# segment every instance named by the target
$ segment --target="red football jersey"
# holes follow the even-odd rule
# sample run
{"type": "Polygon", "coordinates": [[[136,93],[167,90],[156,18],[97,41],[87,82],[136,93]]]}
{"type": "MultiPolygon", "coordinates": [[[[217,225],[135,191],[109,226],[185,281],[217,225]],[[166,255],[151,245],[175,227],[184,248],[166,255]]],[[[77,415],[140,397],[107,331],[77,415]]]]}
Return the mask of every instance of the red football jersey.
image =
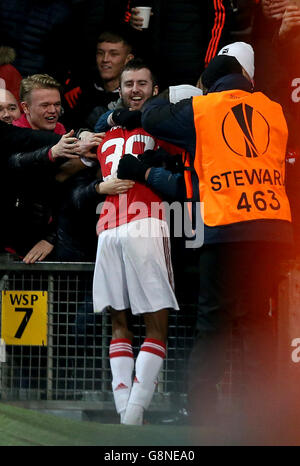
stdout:
{"type": "MultiPolygon", "coordinates": [[[[128,190],[126,194],[116,195],[107,195],[106,199],[102,207],[97,227],[97,234],[106,229],[114,228],[118,226],[135,220],[149,217],[153,217],[162,219],[164,210],[161,198],[155,193],[146,184],[135,182],[134,187],[128,190]]],[[[119,161],[126,154],[139,155],[149,149],[154,150],[158,148],[157,140],[150,135],[142,128],[138,128],[130,130],[120,127],[113,127],[105,136],[97,151],[98,160],[99,160],[104,181],[112,178],[116,178],[119,161]]]]}

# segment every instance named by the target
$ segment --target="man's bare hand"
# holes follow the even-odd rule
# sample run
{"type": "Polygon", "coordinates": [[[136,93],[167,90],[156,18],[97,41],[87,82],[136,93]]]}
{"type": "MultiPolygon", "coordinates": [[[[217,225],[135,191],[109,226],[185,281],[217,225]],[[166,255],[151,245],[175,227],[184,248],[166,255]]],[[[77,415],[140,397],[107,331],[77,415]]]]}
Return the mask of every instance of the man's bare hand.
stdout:
{"type": "Polygon", "coordinates": [[[102,141],[105,135],[105,133],[94,133],[87,131],[85,131],[80,134],[79,146],[79,150],[78,148],[77,152],[79,155],[91,158],[97,158],[95,150],[99,145],[102,141]]]}
{"type": "Polygon", "coordinates": [[[280,40],[283,40],[291,38],[296,35],[294,34],[300,33],[300,8],[296,5],[289,5],[286,9],[285,13],[284,13],[279,31],[279,36],[280,40]]]}
{"type": "Polygon", "coordinates": [[[278,20],[282,19],[285,11],[288,6],[289,4],[290,6],[290,1],[288,0],[262,0],[262,6],[264,15],[269,19],[278,20]]]}
{"type": "Polygon", "coordinates": [[[97,139],[98,143],[101,143],[105,135],[105,132],[97,133],[96,133],[89,131],[82,131],[80,134],[80,138],[81,140],[85,140],[86,142],[97,139]]]}
{"type": "Polygon", "coordinates": [[[45,259],[51,252],[53,250],[54,246],[45,240],[41,240],[30,250],[24,258],[23,261],[27,264],[31,264],[36,262],[37,261],[41,261],[45,259]]]}
{"type": "Polygon", "coordinates": [[[60,140],[56,145],[51,148],[51,151],[53,159],[55,159],[59,157],[74,158],[78,158],[77,152],[80,148],[79,143],[78,145],[79,141],[75,136],[74,138],[74,130],[71,130],[70,132],[62,136],[60,140]]]}
{"type": "Polygon", "coordinates": [[[143,18],[139,16],[139,12],[138,8],[132,8],[131,10],[131,14],[129,23],[131,26],[132,27],[137,30],[142,31],[143,19],[143,18]]]}
{"type": "MultiPolygon", "coordinates": [[[[141,31],[143,30],[142,25],[143,27],[143,19],[140,15],[139,17],[139,9],[137,8],[131,8],[131,14],[129,22],[130,26],[137,30],[141,31]]],[[[152,17],[153,13],[152,10],[150,14],[152,17]]]]}
{"type": "Polygon", "coordinates": [[[135,182],[131,180],[123,180],[116,178],[114,178],[100,183],[96,185],[96,191],[100,194],[105,194],[112,195],[123,194],[125,193],[134,186],[135,182]]]}

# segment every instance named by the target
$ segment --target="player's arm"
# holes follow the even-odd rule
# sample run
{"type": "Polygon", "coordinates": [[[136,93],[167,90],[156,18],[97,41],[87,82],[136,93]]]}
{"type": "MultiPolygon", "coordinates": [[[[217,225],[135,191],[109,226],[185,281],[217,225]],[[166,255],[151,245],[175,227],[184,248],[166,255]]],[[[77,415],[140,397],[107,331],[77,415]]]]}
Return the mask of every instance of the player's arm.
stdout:
{"type": "MultiPolygon", "coordinates": [[[[186,193],[184,179],[182,172],[175,173],[162,166],[168,155],[165,151],[160,149],[158,150],[149,150],[137,157],[130,154],[125,154],[119,163],[117,174],[118,178],[123,179],[132,179],[142,183],[145,183],[158,193],[163,197],[169,200],[174,199],[185,199],[186,193]]],[[[176,159],[172,156],[168,156],[170,157],[176,159]]]]}
{"type": "Polygon", "coordinates": [[[113,179],[98,182],[95,186],[96,192],[100,195],[112,195],[123,194],[125,193],[134,186],[135,182],[132,180],[127,179],[111,178],[113,179]]]}

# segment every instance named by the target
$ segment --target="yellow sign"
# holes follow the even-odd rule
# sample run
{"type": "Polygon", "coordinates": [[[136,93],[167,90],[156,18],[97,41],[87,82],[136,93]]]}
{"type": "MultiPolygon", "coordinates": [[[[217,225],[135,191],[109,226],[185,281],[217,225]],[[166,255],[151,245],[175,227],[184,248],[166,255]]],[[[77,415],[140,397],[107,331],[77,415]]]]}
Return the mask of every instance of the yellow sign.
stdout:
{"type": "Polygon", "coordinates": [[[47,346],[47,292],[41,291],[2,291],[1,331],[1,336],[7,345],[34,345],[47,346]]]}

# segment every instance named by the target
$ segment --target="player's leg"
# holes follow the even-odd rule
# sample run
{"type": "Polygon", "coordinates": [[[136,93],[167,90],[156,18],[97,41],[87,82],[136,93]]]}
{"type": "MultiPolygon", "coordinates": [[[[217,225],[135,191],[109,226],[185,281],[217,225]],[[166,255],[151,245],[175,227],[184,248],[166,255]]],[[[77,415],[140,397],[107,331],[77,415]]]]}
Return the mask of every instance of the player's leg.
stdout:
{"type": "Polygon", "coordinates": [[[119,239],[118,228],[106,230],[99,235],[93,286],[93,294],[94,308],[95,312],[102,312],[110,309],[112,325],[112,339],[110,345],[110,363],[112,374],[112,386],[116,408],[118,413],[122,416],[125,411],[131,388],[132,382],[132,374],[134,366],[132,347],[131,342],[132,336],[127,327],[126,313],[122,310],[129,308],[129,302],[126,283],[125,271],[123,266],[122,251],[119,239]]]}
{"type": "Polygon", "coordinates": [[[135,377],[123,423],[139,425],[143,423],[143,412],[150,404],[156,385],[157,378],[162,366],[166,351],[166,344],[168,324],[168,308],[179,309],[173,287],[173,274],[171,261],[168,229],[166,223],[154,218],[146,218],[132,222],[128,226],[128,236],[124,239],[123,252],[126,272],[127,286],[132,314],[143,314],[146,328],[146,337],[137,356],[135,370],[135,377]],[[137,235],[137,230],[144,234],[137,235]]]}
{"type": "Polygon", "coordinates": [[[118,311],[112,308],[109,308],[111,318],[112,330],[112,339],[125,339],[132,340],[133,336],[132,332],[128,329],[127,318],[126,310],[120,311],[118,311]]]}
{"type": "Polygon", "coordinates": [[[125,424],[139,425],[143,423],[143,416],[144,410],[148,408],[153,397],[156,386],[159,373],[162,367],[166,352],[166,345],[168,325],[168,310],[164,309],[159,311],[144,314],[144,320],[146,328],[146,337],[141,347],[136,360],[135,369],[135,377],[123,422],[125,424]]]}
{"type": "Polygon", "coordinates": [[[165,344],[167,339],[168,331],[168,309],[163,309],[157,312],[145,313],[144,316],[144,321],[146,329],[146,338],[159,340],[165,344]]]}
{"type": "Polygon", "coordinates": [[[110,359],[110,364],[112,375],[112,387],[116,409],[120,416],[121,423],[125,413],[132,385],[132,377],[134,366],[134,361],[132,347],[132,334],[129,330],[127,324],[126,311],[117,311],[111,308],[110,310],[112,326],[112,338],[109,351],[110,359]]]}

